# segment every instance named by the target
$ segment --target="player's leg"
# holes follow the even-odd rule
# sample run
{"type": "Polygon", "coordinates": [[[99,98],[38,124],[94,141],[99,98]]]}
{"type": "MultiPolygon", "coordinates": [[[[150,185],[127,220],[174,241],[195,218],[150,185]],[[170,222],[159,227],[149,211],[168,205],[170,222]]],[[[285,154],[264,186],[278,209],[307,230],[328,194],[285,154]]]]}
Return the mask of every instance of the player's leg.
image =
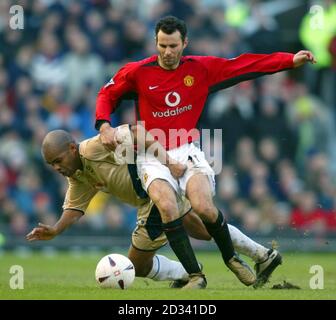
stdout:
{"type": "Polygon", "coordinates": [[[217,245],[221,253],[225,263],[235,274],[241,282],[248,286],[254,284],[256,279],[254,274],[247,264],[246,264],[235,255],[233,245],[228,228],[227,224],[223,217],[222,213],[214,206],[212,198],[212,192],[208,177],[202,174],[195,174],[189,178],[186,188],[186,194],[194,211],[200,216],[208,232],[213,238],[217,245]]]}
{"type": "Polygon", "coordinates": [[[129,250],[129,257],[134,264],[137,277],[138,276],[147,277],[157,281],[168,280],[173,280],[173,283],[177,282],[179,286],[172,286],[175,287],[181,287],[189,282],[189,275],[180,262],[169,259],[165,256],[156,254],[156,251],[167,244],[167,239],[162,229],[161,218],[157,209],[152,203],[148,203],[138,209],[138,219],[137,226],[133,232],[132,237],[132,244],[129,250]]]}
{"type": "Polygon", "coordinates": [[[215,191],[214,173],[210,166],[206,160],[204,154],[197,145],[197,143],[192,143],[186,146],[189,149],[183,154],[184,158],[180,157],[176,160],[184,159],[187,163],[188,168],[183,177],[179,179],[180,187],[185,193],[190,202],[193,209],[200,217],[205,225],[208,232],[215,241],[222,255],[225,264],[233,271],[240,281],[246,285],[254,284],[255,276],[252,270],[242,261],[235,255],[232,242],[227,225],[220,211],[214,206],[212,198],[215,191]]]}
{"type": "MultiPolygon", "coordinates": [[[[269,249],[254,241],[243,233],[237,228],[233,225],[227,224],[233,245],[235,251],[239,253],[247,256],[251,258],[254,262],[259,263],[267,259],[269,249]]],[[[188,213],[183,216],[183,224],[189,236],[196,239],[201,240],[211,240],[212,238],[206,228],[200,217],[191,209],[188,213]]]]}
{"type": "Polygon", "coordinates": [[[204,276],[201,271],[197,261],[188,236],[183,226],[174,189],[170,185],[166,180],[156,179],[152,181],[147,190],[148,193],[153,202],[159,210],[161,216],[163,229],[167,237],[169,244],[183,266],[193,280],[196,288],[206,288],[206,281],[204,276]]]}
{"type": "Polygon", "coordinates": [[[147,251],[139,250],[135,248],[131,245],[128,252],[128,257],[132,262],[134,266],[135,270],[135,276],[138,277],[145,277],[149,274],[152,269],[153,265],[153,258],[155,254],[155,251],[147,251]]]}
{"type": "MultiPolygon", "coordinates": [[[[268,253],[269,249],[256,242],[247,236],[234,226],[230,224],[227,224],[233,245],[235,251],[239,253],[247,256],[251,258],[255,263],[260,263],[264,261],[268,258],[268,253]]],[[[183,216],[183,224],[189,236],[195,239],[202,240],[211,240],[212,238],[208,232],[204,224],[198,215],[191,209],[188,213],[183,216]]]]}
{"type": "Polygon", "coordinates": [[[189,280],[189,275],[183,267],[181,263],[177,261],[172,260],[162,255],[156,254],[156,250],[154,251],[147,251],[139,250],[132,245],[129,250],[128,256],[134,265],[137,278],[138,277],[146,277],[156,281],[168,281],[181,280],[187,283],[189,280]]]}
{"type": "Polygon", "coordinates": [[[253,285],[254,288],[259,288],[263,286],[269,279],[274,270],[282,263],[282,258],[280,254],[277,250],[267,248],[258,243],[254,241],[243,233],[237,228],[229,224],[228,225],[233,244],[236,251],[249,257],[255,262],[255,266],[256,274],[257,279],[253,285]]]}
{"type": "Polygon", "coordinates": [[[200,217],[191,209],[190,210],[190,211],[182,217],[182,219],[183,225],[188,235],[193,238],[199,240],[203,240],[210,241],[212,238],[205,227],[205,226],[200,217]]]}
{"type": "MultiPolygon", "coordinates": [[[[256,263],[255,267],[257,279],[253,286],[256,288],[264,285],[269,279],[274,270],[281,264],[282,260],[280,253],[276,250],[267,248],[256,242],[244,234],[239,229],[232,225],[228,224],[228,227],[233,244],[234,250],[240,254],[243,254],[249,257],[256,263]]],[[[211,238],[200,218],[192,209],[188,213],[183,216],[183,224],[190,237],[201,240],[211,240],[211,238]]]]}
{"type": "Polygon", "coordinates": [[[267,253],[269,249],[254,241],[239,230],[239,229],[232,225],[228,224],[228,226],[231,237],[234,247],[235,250],[239,253],[247,256],[251,258],[254,262],[258,262],[263,261],[267,257],[267,253]]]}

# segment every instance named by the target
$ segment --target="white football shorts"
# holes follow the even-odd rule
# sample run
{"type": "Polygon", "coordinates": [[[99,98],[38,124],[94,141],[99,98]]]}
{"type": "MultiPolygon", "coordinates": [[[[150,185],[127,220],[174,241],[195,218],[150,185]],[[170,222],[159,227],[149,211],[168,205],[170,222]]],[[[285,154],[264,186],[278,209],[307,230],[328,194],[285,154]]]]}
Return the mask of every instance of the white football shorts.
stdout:
{"type": "Polygon", "coordinates": [[[200,174],[206,175],[208,177],[213,195],[215,194],[215,183],[214,172],[205,158],[204,152],[202,152],[198,146],[198,142],[183,145],[174,149],[167,151],[170,157],[179,162],[187,165],[187,169],[182,177],[177,180],[172,176],[168,167],[162,164],[151,154],[138,154],[136,159],[138,174],[142,183],[143,188],[147,191],[150,183],[156,179],[161,179],[167,181],[174,189],[178,195],[186,196],[186,187],[189,180],[193,175],[200,174]]]}

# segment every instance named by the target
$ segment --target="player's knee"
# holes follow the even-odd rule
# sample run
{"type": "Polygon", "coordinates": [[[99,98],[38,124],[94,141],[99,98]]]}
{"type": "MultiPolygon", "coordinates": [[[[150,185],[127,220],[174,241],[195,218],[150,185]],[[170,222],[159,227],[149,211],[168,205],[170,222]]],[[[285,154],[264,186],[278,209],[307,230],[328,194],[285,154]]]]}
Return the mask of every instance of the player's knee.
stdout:
{"type": "Polygon", "coordinates": [[[178,218],[179,216],[178,207],[177,209],[177,204],[172,201],[164,199],[161,199],[157,205],[157,206],[159,210],[163,221],[168,222],[168,221],[172,221],[178,218]]]}
{"type": "Polygon", "coordinates": [[[216,221],[217,215],[217,210],[215,206],[211,203],[200,203],[196,206],[193,205],[193,209],[199,216],[203,221],[212,222],[216,221]]]}

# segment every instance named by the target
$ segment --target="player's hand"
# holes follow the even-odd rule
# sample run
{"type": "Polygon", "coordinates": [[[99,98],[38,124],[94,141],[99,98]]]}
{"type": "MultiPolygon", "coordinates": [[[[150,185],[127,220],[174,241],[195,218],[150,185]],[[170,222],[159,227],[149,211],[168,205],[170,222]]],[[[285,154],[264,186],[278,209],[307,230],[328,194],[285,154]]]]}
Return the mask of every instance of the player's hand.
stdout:
{"type": "Polygon", "coordinates": [[[26,235],[26,240],[30,241],[41,240],[50,240],[54,238],[57,234],[56,230],[54,227],[40,223],[39,222],[38,227],[34,228],[30,233],[26,235]]]}
{"type": "Polygon", "coordinates": [[[168,167],[172,175],[175,179],[177,179],[181,178],[184,174],[187,168],[187,166],[177,162],[176,163],[172,163],[168,164],[168,167]]]}
{"type": "Polygon", "coordinates": [[[309,51],[305,50],[302,50],[295,54],[293,60],[294,68],[299,67],[307,62],[311,62],[313,64],[317,63],[316,62],[314,55],[309,51]]]}
{"type": "Polygon", "coordinates": [[[105,123],[101,126],[100,131],[100,138],[102,143],[106,149],[110,151],[114,151],[116,148],[118,144],[116,133],[116,129],[112,127],[109,124],[105,123]]]}

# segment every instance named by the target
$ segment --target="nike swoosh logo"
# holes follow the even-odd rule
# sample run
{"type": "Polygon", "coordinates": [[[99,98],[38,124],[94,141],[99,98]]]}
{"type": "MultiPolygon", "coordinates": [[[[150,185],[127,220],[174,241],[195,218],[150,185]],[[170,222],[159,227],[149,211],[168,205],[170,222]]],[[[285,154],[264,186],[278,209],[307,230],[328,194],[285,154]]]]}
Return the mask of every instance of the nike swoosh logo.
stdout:
{"type": "Polygon", "coordinates": [[[157,86],[149,86],[149,90],[152,90],[158,88],[158,84],[157,86]]]}

